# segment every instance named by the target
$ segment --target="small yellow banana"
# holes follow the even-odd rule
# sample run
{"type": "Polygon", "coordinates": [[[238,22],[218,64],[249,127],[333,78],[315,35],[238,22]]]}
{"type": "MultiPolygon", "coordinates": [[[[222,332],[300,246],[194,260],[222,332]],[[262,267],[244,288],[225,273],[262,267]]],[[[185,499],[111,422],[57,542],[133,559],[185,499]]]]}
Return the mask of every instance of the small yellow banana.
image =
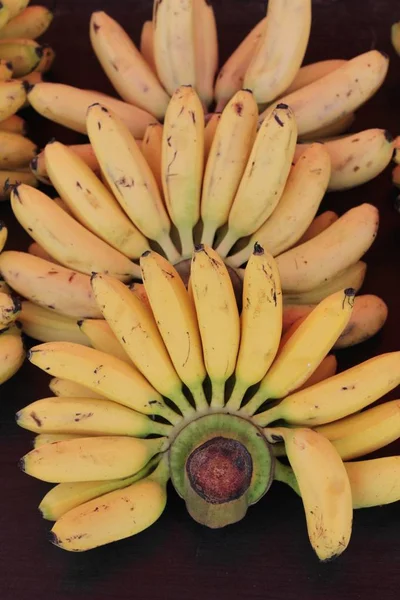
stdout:
{"type": "Polygon", "coordinates": [[[366,340],[375,335],[384,325],[387,319],[388,313],[388,307],[382,299],[374,295],[360,295],[356,300],[352,318],[347,326],[335,344],[336,349],[353,346],[366,340]]]}
{"type": "Polygon", "coordinates": [[[132,362],[122,346],[116,338],[109,325],[104,319],[84,319],[77,322],[77,325],[81,331],[90,341],[91,346],[97,350],[108,353],[117,358],[126,362],[132,366],[132,362]]]}
{"type": "MultiPolygon", "coordinates": [[[[3,29],[10,19],[10,12],[8,7],[3,3],[2,4],[0,8],[0,29],[3,29]]],[[[11,77],[11,74],[10,77],[4,78],[7,79],[11,77]]]]}
{"type": "Polygon", "coordinates": [[[27,335],[34,339],[44,342],[59,341],[67,341],[90,346],[90,341],[80,330],[75,319],[58,314],[51,310],[43,308],[38,305],[28,301],[23,301],[21,307],[21,314],[17,317],[22,326],[22,331],[27,335]]]}
{"type": "Polygon", "coordinates": [[[22,340],[20,335],[10,335],[7,330],[4,331],[0,333],[0,384],[2,384],[13,376],[23,364],[25,357],[25,352],[22,340]]]}
{"type": "Polygon", "coordinates": [[[8,230],[4,222],[0,221],[0,253],[2,252],[5,246],[8,236],[8,230]]]}
{"type": "Polygon", "coordinates": [[[219,122],[222,115],[221,112],[213,112],[207,116],[207,121],[205,126],[204,137],[204,164],[207,164],[208,157],[219,122]]]}
{"type": "Polygon", "coordinates": [[[391,456],[370,460],[350,462],[345,463],[345,467],[350,481],[354,508],[363,508],[388,504],[400,500],[400,456],[391,456]]]}
{"type": "Polygon", "coordinates": [[[15,39],[0,39],[0,59],[3,59],[12,63],[13,77],[21,77],[33,71],[38,64],[43,54],[43,47],[34,40],[23,38],[17,38],[15,39]]]}
{"type": "Polygon", "coordinates": [[[195,72],[196,90],[206,109],[212,103],[214,94],[214,82],[215,76],[218,66],[218,37],[214,12],[213,8],[208,0],[193,0],[194,43],[195,55],[195,72]]]}
{"type": "Polygon", "coordinates": [[[3,121],[17,112],[23,105],[26,99],[26,92],[23,83],[17,80],[6,81],[0,82],[0,121],[3,121]]]}
{"type": "MultiPolygon", "coordinates": [[[[47,434],[43,433],[35,436],[33,443],[33,447],[35,448],[56,442],[75,439],[82,438],[82,436],[78,434],[47,434]]],[[[69,484],[64,484],[67,485],[69,484]]]]}
{"type": "Polygon", "coordinates": [[[0,39],[11,39],[22,38],[35,39],[39,37],[47,30],[51,23],[53,18],[53,14],[46,6],[38,6],[28,6],[17,15],[10,20],[8,22],[5,26],[0,29],[0,39]]]}
{"type": "MultiPolygon", "coordinates": [[[[79,144],[66,146],[66,147],[73,152],[100,178],[100,167],[96,156],[91,145],[92,144],[79,144]]],[[[45,156],[45,150],[42,150],[31,162],[30,166],[32,171],[41,182],[50,185],[52,183],[49,178],[47,171],[45,156]]]]}
{"type": "Polygon", "coordinates": [[[22,184],[28,185],[32,187],[38,187],[38,181],[29,168],[22,168],[18,170],[0,170],[0,201],[9,200],[12,189],[17,185],[22,184]]]}
{"type": "Polygon", "coordinates": [[[158,77],[155,63],[153,42],[154,36],[154,26],[152,21],[144,21],[142,28],[140,42],[140,51],[146,61],[154,73],[158,77]]]}
{"type": "Polygon", "coordinates": [[[46,73],[50,70],[52,66],[56,56],[54,51],[51,47],[46,44],[42,44],[42,54],[41,58],[39,62],[33,71],[24,76],[24,79],[27,79],[29,83],[35,84],[42,81],[42,77],[37,77],[35,73],[41,74],[46,73]]]}
{"type": "Polygon", "coordinates": [[[6,131],[0,131],[0,169],[11,170],[27,167],[32,159],[35,155],[37,150],[37,145],[25,137],[19,134],[6,131]]]}
{"type": "Polygon", "coordinates": [[[13,297],[4,292],[0,292],[0,330],[12,324],[19,317],[21,310],[21,302],[17,297],[13,297]]]}
{"type": "Polygon", "coordinates": [[[162,152],[162,144],[163,126],[158,123],[152,123],[147,128],[144,135],[140,149],[150,168],[154,176],[160,191],[162,191],[162,176],[161,172],[162,152]]]}
{"type": "Polygon", "coordinates": [[[49,387],[55,396],[61,396],[73,398],[79,398],[84,397],[88,398],[105,399],[105,397],[84,386],[72,381],[55,377],[49,381],[49,387]]]}
{"type": "MultiPolygon", "coordinates": [[[[7,81],[11,79],[13,74],[12,69],[12,65],[10,62],[3,59],[0,59],[0,82],[7,81]]],[[[0,10],[0,15],[1,13],[1,8],[0,10]]],[[[1,21],[1,16],[0,19],[1,21]]]]}

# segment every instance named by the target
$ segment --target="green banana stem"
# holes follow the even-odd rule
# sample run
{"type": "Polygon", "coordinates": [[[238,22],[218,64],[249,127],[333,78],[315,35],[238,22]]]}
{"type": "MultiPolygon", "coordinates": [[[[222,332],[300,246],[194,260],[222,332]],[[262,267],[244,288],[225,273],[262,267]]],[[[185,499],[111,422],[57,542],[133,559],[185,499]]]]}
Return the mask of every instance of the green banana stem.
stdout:
{"type": "Polygon", "coordinates": [[[293,489],[293,490],[297,495],[301,496],[297,481],[294,473],[290,466],[285,465],[276,459],[275,462],[275,471],[274,476],[275,480],[284,483],[293,489]]]}

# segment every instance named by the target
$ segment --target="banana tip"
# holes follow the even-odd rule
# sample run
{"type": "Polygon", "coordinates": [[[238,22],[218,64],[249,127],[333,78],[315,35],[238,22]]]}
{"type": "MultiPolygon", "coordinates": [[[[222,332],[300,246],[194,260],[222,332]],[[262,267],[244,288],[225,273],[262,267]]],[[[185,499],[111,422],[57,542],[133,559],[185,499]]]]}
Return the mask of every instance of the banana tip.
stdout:
{"type": "Polygon", "coordinates": [[[23,456],[18,462],[18,466],[21,471],[24,472],[25,472],[25,459],[23,456]]]}
{"type": "Polygon", "coordinates": [[[35,84],[32,84],[25,80],[22,83],[23,86],[25,90],[26,94],[28,94],[32,91],[35,86],[35,84]]]}
{"type": "Polygon", "coordinates": [[[255,242],[253,252],[254,255],[263,255],[264,253],[264,248],[257,242],[255,242]]]}
{"type": "Polygon", "coordinates": [[[389,143],[393,142],[394,138],[390,131],[386,130],[384,132],[384,136],[388,143],[389,143]]]}
{"type": "Polygon", "coordinates": [[[285,110],[289,108],[289,106],[287,104],[283,103],[278,103],[276,106],[277,109],[285,109],[285,110]]]}
{"type": "Polygon", "coordinates": [[[205,251],[204,250],[204,244],[200,243],[201,244],[196,244],[194,247],[194,251],[197,252],[205,251]]]}
{"type": "Polygon", "coordinates": [[[355,296],[356,292],[357,291],[353,288],[349,287],[344,290],[344,292],[347,297],[354,296],[355,296]]]}
{"type": "Polygon", "coordinates": [[[141,258],[144,258],[151,254],[151,250],[147,250],[145,251],[141,254],[141,258]]]}
{"type": "Polygon", "coordinates": [[[60,546],[60,541],[56,534],[52,531],[48,532],[48,541],[57,546],[60,546]]]}

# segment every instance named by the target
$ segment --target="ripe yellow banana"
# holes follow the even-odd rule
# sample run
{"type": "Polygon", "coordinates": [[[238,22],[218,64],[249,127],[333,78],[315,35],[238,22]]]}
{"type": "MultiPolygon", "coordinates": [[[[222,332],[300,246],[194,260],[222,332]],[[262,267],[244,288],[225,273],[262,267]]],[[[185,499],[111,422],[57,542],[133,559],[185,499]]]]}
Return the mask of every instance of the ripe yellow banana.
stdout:
{"type": "Polygon", "coordinates": [[[23,78],[29,78],[28,81],[33,84],[35,84],[42,81],[42,77],[38,78],[36,75],[34,76],[35,73],[41,74],[46,73],[50,70],[52,66],[56,56],[54,51],[48,44],[42,44],[42,56],[38,64],[32,72],[23,78]]]}
{"type": "Polygon", "coordinates": [[[28,135],[27,134],[27,129],[26,122],[23,118],[18,115],[12,115],[5,120],[0,123],[0,132],[7,132],[24,136],[28,135]]]}
{"type": "Polygon", "coordinates": [[[116,198],[123,209],[142,234],[151,239],[157,241],[171,261],[179,260],[179,254],[172,243],[169,235],[171,224],[154,176],[148,164],[130,132],[119,118],[105,107],[99,104],[95,104],[90,107],[87,114],[87,128],[89,137],[106,179],[116,198]]]}
{"type": "Polygon", "coordinates": [[[297,241],[295,245],[299,245],[315,237],[327,229],[331,225],[338,220],[339,216],[333,211],[327,210],[322,213],[313,219],[309,226],[301,238],[297,241]]]}
{"type": "Polygon", "coordinates": [[[207,162],[212,143],[222,114],[221,112],[215,112],[207,114],[206,119],[207,119],[204,132],[204,164],[207,164],[207,162]]]}
{"type": "Polygon", "coordinates": [[[37,150],[37,145],[25,137],[19,134],[6,131],[0,131],[0,169],[12,170],[28,166],[30,162],[35,155],[37,150]]]}
{"type": "Polygon", "coordinates": [[[33,71],[38,64],[43,54],[43,50],[42,46],[33,40],[22,38],[16,39],[0,39],[0,58],[12,63],[13,77],[21,77],[33,71]]]}
{"type": "Polygon", "coordinates": [[[204,361],[212,386],[212,395],[211,406],[219,408],[224,406],[224,399],[225,383],[234,372],[239,348],[240,332],[240,318],[231,279],[224,263],[215,250],[208,246],[198,245],[192,258],[190,279],[203,348],[204,361]]]}
{"type": "Polygon", "coordinates": [[[352,528],[353,506],[351,487],[345,466],[337,452],[328,440],[313,430],[304,428],[289,429],[277,427],[268,431],[274,441],[279,436],[284,439],[287,456],[297,481],[304,507],[309,537],[312,546],[321,561],[331,560],[341,554],[346,548],[349,542],[352,528]]]}
{"type": "MultiPolygon", "coordinates": [[[[348,61],[342,66],[314,82],[290,94],[283,96],[280,101],[290,106],[293,111],[297,123],[299,136],[319,129],[356,110],[359,106],[367,101],[379,88],[385,79],[388,67],[388,57],[377,50],[371,50],[348,61]]],[[[260,115],[260,123],[268,115],[271,109],[269,108],[260,115]]]]}
{"type": "Polygon", "coordinates": [[[161,120],[164,116],[169,100],[169,96],[160,84],[157,78],[131,39],[119,24],[103,11],[92,12],[90,23],[90,38],[93,49],[104,71],[114,87],[123,100],[146,110],[161,120]]]}
{"type": "Polygon", "coordinates": [[[295,119],[291,110],[287,105],[278,104],[263,124],[259,130],[236,194],[229,215],[228,230],[224,238],[217,248],[219,254],[225,257],[236,241],[240,238],[251,234],[258,230],[275,209],[282,195],[291,166],[296,143],[297,132],[295,119]]]}
{"type": "Polygon", "coordinates": [[[246,71],[253,57],[257,47],[262,37],[266,24],[266,18],[262,18],[255,26],[234,51],[219,71],[215,86],[214,94],[217,104],[216,111],[222,111],[226,104],[230,101],[234,94],[244,87],[243,84],[246,71]]]}
{"type": "Polygon", "coordinates": [[[53,342],[39,345],[32,348],[29,353],[29,360],[50,375],[75,382],[101,394],[106,398],[145,414],[157,414],[163,416],[172,423],[179,421],[179,416],[172,410],[167,407],[162,398],[143,376],[135,368],[112,356],[94,349],[73,343],[61,342],[53,342]]]}
{"type": "Polygon", "coordinates": [[[9,12],[9,18],[11,19],[15,17],[23,11],[25,10],[28,5],[30,1],[31,0],[3,0],[2,4],[6,6],[9,12]]]}
{"type": "Polygon", "coordinates": [[[391,41],[394,48],[398,55],[400,55],[400,22],[397,22],[392,25],[391,30],[391,41]]]}
{"type": "Polygon", "coordinates": [[[321,285],[358,261],[370,247],[376,237],[379,221],[379,214],[377,208],[370,204],[365,203],[349,210],[327,229],[314,238],[296,247],[289,250],[277,257],[283,292],[305,292],[321,285]]]}
{"type": "Polygon", "coordinates": [[[189,85],[195,87],[196,83],[195,30],[194,11],[194,0],[170,0],[164,1],[154,0],[153,7],[153,24],[154,28],[153,41],[154,57],[159,78],[164,87],[172,97],[176,89],[183,85],[189,85]]]}
{"type": "Polygon", "coordinates": [[[315,426],[325,424],[347,416],[371,404],[376,400],[396,387],[400,382],[400,352],[391,352],[373,358],[302,391],[296,392],[287,397],[274,407],[254,417],[255,422],[261,425],[266,425],[278,419],[283,419],[292,424],[310,426],[315,426]]]}
{"type": "Polygon", "coordinates": [[[128,477],[143,468],[153,456],[166,448],[166,438],[143,439],[121,436],[106,436],[85,437],[61,441],[44,445],[34,449],[24,456],[19,463],[22,471],[41,480],[54,483],[105,480],[128,477]]]}
{"type": "Polygon", "coordinates": [[[201,216],[203,224],[202,242],[212,246],[217,229],[227,222],[230,210],[244,172],[255,139],[258,110],[252,92],[245,90],[237,92],[223,111],[218,123],[208,156],[204,174],[201,201],[201,216]]]}
{"type": "Polygon", "coordinates": [[[111,401],[105,399],[58,397],[42,398],[30,404],[16,413],[16,420],[18,425],[36,433],[58,433],[79,434],[83,437],[94,435],[113,436],[130,436],[142,438],[151,435],[168,435],[171,426],[153,421],[149,417],[111,401]]]}
{"type": "Polygon", "coordinates": [[[161,173],[162,151],[162,144],[163,126],[158,123],[152,123],[147,128],[144,135],[140,149],[150,168],[154,176],[160,191],[162,191],[162,177],[161,173]]]}
{"type": "Polygon", "coordinates": [[[82,397],[100,399],[105,399],[105,397],[84,386],[72,381],[55,377],[49,381],[49,387],[55,396],[61,396],[73,398],[80,398],[82,397]]]}
{"type": "MultiPolygon", "coordinates": [[[[12,69],[12,65],[10,62],[3,59],[0,59],[0,80],[1,82],[6,81],[11,79],[13,74],[12,69]]],[[[2,9],[0,9],[0,15],[1,15],[2,9]]],[[[1,16],[0,17],[0,22],[1,20],[1,16]]]]}
{"type": "Polygon", "coordinates": [[[90,344],[97,350],[110,354],[126,362],[132,366],[132,362],[122,346],[115,336],[107,322],[103,319],[86,319],[78,321],[78,325],[82,333],[90,340],[90,344]]]}
{"type": "Polygon", "coordinates": [[[8,81],[0,82],[0,121],[3,121],[17,112],[23,105],[26,99],[26,92],[23,83],[17,80],[12,80],[8,81]]]}
{"type": "Polygon", "coordinates": [[[309,38],[311,26],[311,0],[269,0],[267,11],[267,16],[265,29],[244,77],[244,87],[252,90],[258,104],[262,105],[271,102],[284,92],[294,79],[303,61],[309,38]]]}
{"type": "MultiPolygon", "coordinates": [[[[33,441],[33,447],[35,448],[56,442],[67,440],[82,438],[82,436],[78,434],[46,434],[45,433],[36,435],[33,441]]],[[[69,484],[64,484],[67,485],[69,484]]]]}
{"type": "Polygon", "coordinates": [[[140,269],[125,256],[95,236],[55,204],[51,199],[41,192],[22,184],[13,189],[11,196],[11,203],[14,214],[19,222],[42,247],[61,264],[67,267],[74,268],[83,273],[90,274],[98,271],[107,272],[127,282],[134,277],[140,278],[140,269]]]}
{"type": "Polygon", "coordinates": [[[3,29],[4,27],[10,19],[10,12],[8,8],[3,2],[0,8],[0,29],[3,29]]]}
{"type": "Polygon", "coordinates": [[[148,242],[121,210],[115,199],[102,184],[87,164],[71,149],[58,142],[48,143],[45,149],[45,160],[47,173],[56,189],[63,199],[76,219],[105,242],[126,256],[133,259],[138,257],[149,248],[148,242]]]}
{"type": "MultiPolygon", "coordinates": [[[[73,151],[96,175],[98,177],[100,177],[100,167],[96,156],[91,145],[92,144],[79,144],[75,145],[71,145],[67,146],[69,150],[73,151]]],[[[51,185],[51,182],[48,175],[45,158],[45,152],[43,149],[31,162],[30,166],[32,171],[39,180],[43,183],[51,185]]]]}
{"type": "Polygon", "coordinates": [[[214,12],[213,8],[208,0],[193,0],[193,8],[195,63],[195,74],[196,90],[206,109],[212,103],[214,94],[214,81],[218,66],[218,36],[214,12]]]}
{"type": "Polygon", "coordinates": [[[158,76],[155,63],[153,43],[154,35],[154,26],[152,21],[144,21],[142,28],[140,42],[140,51],[147,63],[158,78],[158,76]]]}
{"type": "Polygon", "coordinates": [[[172,364],[152,312],[125,286],[117,280],[102,274],[97,274],[92,277],[92,287],[97,301],[105,318],[119,341],[134,364],[160,394],[172,400],[183,413],[191,413],[193,410],[182,392],[182,384],[172,364]]]}
{"type": "Polygon", "coordinates": [[[75,319],[58,314],[51,310],[43,308],[38,305],[28,301],[23,301],[21,307],[21,312],[18,319],[22,326],[22,331],[27,335],[36,340],[45,342],[58,341],[66,341],[73,342],[85,345],[90,345],[89,339],[80,330],[75,319]]]}
{"type": "Polygon", "coordinates": [[[9,334],[7,330],[2,331],[4,332],[0,332],[0,384],[2,384],[13,376],[20,368],[25,358],[25,352],[22,340],[20,335],[15,335],[9,334]]]}
{"type": "Polygon", "coordinates": [[[89,317],[97,318],[101,316],[101,312],[94,299],[91,288],[89,276],[52,264],[47,261],[23,252],[7,251],[0,254],[0,272],[6,283],[20,295],[36,304],[64,315],[78,318],[89,317]]]}
{"type": "Polygon", "coordinates": [[[295,244],[308,228],[318,209],[327,188],[330,176],[331,168],[329,155],[321,144],[313,144],[305,150],[295,166],[291,168],[283,193],[276,208],[270,216],[251,237],[247,245],[237,253],[227,259],[229,266],[238,267],[247,261],[253,244],[257,242],[266,248],[273,256],[277,256],[295,244]]]}
{"type": "Polygon", "coordinates": [[[149,527],[161,516],[166,504],[166,486],[169,476],[169,471],[166,461],[163,460],[155,471],[149,476],[121,489],[117,489],[74,508],[63,515],[54,525],[52,531],[52,542],[65,550],[74,551],[83,551],[134,535],[149,527]]]}
{"type": "Polygon", "coordinates": [[[0,292],[0,330],[12,324],[19,317],[21,310],[21,302],[17,297],[13,297],[4,292],[0,292]]]}
{"type": "Polygon", "coordinates": [[[51,23],[53,18],[53,14],[47,7],[41,6],[29,6],[10,20],[8,22],[5,26],[0,29],[0,39],[10,39],[22,38],[35,39],[39,37],[47,30],[51,23]]]}
{"type": "Polygon", "coordinates": [[[328,296],[305,318],[280,349],[276,358],[270,369],[262,380],[258,390],[243,410],[248,414],[253,414],[266,399],[283,398],[305,383],[331,349],[337,339],[350,320],[354,302],[354,290],[349,288],[328,296]]]}
{"type": "Polygon", "coordinates": [[[246,267],[243,285],[243,307],[241,315],[241,333],[239,351],[235,371],[235,385],[227,405],[228,410],[238,410],[246,390],[264,377],[273,361],[278,350],[282,325],[282,294],[280,286],[279,274],[274,260],[271,255],[265,252],[257,243],[246,267]]]}
{"type": "Polygon", "coordinates": [[[363,508],[388,504],[400,500],[400,456],[391,456],[370,460],[350,462],[345,463],[346,470],[350,481],[354,508],[363,508]]]}
{"type": "Polygon", "coordinates": [[[5,246],[8,236],[8,230],[4,222],[0,221],[0,253],[2,252],[5,246]]]}
{"type": "Polygon", "coordinates": [[[12,292],[11,288],[10,288],[4,280],[0,277],[0,293],[4,293],[10,295],[12,292]]]}
{"type": "Polygon", "coordinates": [[[338,68],[344,65],[347,61],[342,59],[329,59],[309,64],[300,68],[289,87],[285,91],[285,95],[296,91],[308,85],[334,71],[338,68]]]}
{"type": "Polygon", "coordinates": [[[375,335],[385,324],[388,314],[388,307],[382,299],[373,295],[363,295],[356,298],[355,309],[353,312],[353,317],[335,344],[336,349],[353,346],[366,340],[375,335]]]}
{"type": "Polygon", "coordinates": [[[41,115],[53,121],[80,133],[86,134],[86,116],[87,110],[92,104],[100,102],[119,116],[135,137],[142,138],[149,123],[154,122],[155,118],[148,112],[124,102],[97,92],[77,88],[63,84],[43,82],[34,85],[28,94],[28,99],[33,108],[41,115]]]}
{"type": "MultiPolygon", "coordinates": [[[[188,258],[193,252],[193,229],[200,217],[200,200],[204,158],[204,112],[198,96],[193,87],[185,85],[177,89],[172,97],[167,110],[164,123],[162,150],[162,179],[165,202],[172,221],[178,230],[181,243],[181,252],[183,257],[188,258]]],[[[164,2],[158,5],[168,4],[164,2]]]]}
{"type": "Polygon", "coordinates": [[[161,256],[154,252],[148,252],[141,256],[140,263],[145,288],[157,326],[164,342],[172,362],[181,381],[187,385],[193,395],[197,410],[208,408],[202,385],[206,377],[202,348],[195,310],[184,284],[177,271],[161,256]]]}

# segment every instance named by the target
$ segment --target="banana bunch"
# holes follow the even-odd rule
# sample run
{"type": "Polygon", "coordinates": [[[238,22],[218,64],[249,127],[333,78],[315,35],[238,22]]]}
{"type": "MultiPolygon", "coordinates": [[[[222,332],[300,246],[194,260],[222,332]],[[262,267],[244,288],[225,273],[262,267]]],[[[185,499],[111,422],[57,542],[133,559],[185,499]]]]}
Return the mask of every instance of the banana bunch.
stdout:
{"type": "Polygon", "coordinates": [[[57,340],[32,347],[27,358],[52,377],[50,387],[54,395],[40,399],[17,412],[17,424],[37,434],[33,449],[22,458],[19,465],[26,474],[54,484],[38,506],[44,517],[54,522],[51,532],[51,542],[68,551],[84,551],[136,534],[155,523],[166,506],[166,484],[170,478],[178,494],[183,497],[191,517],[208,527],[217,528],[242,520],[249,506],[260,500],[275,479],[290,484],[302,498],[310,542],[320,560],[329,560],[345,551],[351,537],[353,509],[390,503],[400,499],[400,456],[372,460],[352,461],[400,438],[400,401],[396,400],[368,408],[400,383],[400,351],[378,356],[338,374],[331,350],[347,329],[355,307],[355,290],[349,287],[334,292],[310,309],[282,337],[282,320],[285,312],[278,262],[257,243],[244,270],[242,308],[240,315],[228,269],[218,253],[208,245],[198,244],[192,254],[189,290],[172,264],[155,250],[146,250],[139,259],[143,287],[131,290],[120,280],[106,273],[93,273],[89,282],[93,297],[104,319],[86,319],[78,325],[94,346],[57,340]],[[289,467],[276,457],[287,455],[289,467]],[[99,340],[110,340],[99,348],[99,340]]]}
{"type": "MultiPolygon", "coordinates": [[[[18,298],[12,295],[11,290],[4,281],[0,279],[0,385],[6,381],[14,375],[23,363],[25,356],[25,352],[20,330],[16,323],[19,318],[21,311],[21,304],[18,298]]],[[[4,247],[7,239],[7,229],[4,223],[0,222],[0,255],[4,247]]]]}

